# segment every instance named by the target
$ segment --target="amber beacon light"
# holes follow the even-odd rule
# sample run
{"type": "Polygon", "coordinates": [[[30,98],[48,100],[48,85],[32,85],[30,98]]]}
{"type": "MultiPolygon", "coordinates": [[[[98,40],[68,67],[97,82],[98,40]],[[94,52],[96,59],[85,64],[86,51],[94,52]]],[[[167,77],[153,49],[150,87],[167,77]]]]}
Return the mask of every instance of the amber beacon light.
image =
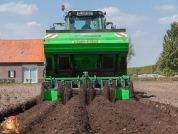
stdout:
{"type": "Polygon", "coordinates": [[[61,5],[62,12],[63,10],[64,12],[65,6],[66,5],[61,5]]]}

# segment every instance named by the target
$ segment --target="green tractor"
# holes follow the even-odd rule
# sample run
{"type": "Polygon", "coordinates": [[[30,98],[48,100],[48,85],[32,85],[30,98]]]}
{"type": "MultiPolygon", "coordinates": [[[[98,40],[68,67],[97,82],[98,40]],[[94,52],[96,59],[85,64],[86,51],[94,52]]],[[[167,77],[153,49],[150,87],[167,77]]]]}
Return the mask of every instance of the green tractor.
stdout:
{"type": "Polygon", "coordinates": [[[43,99],[52,101],[58,99],[59,97],[62,98],[63,102],[67,102],[73,95],[78,94],[83,95],[84,98],[87,104],[94,99],[95,95],[101,94],[108,98],[110,101],[130,99],[128,98],[135,96],[132,83],[129,76],[127,74],[127,56],[129,49],[129,41],[128,36],[126,33],[126,29],[116,29],[112,22],[106,22],[105,17],[106,13],[101,11],[95,10],[73,10],[65,13],[63,17],[64,17],[65,23],[54,23],[50,28],[50,30],[46,30],[44,42],[44,52],[45,56],[44,67],[44,80],[46,80],[42,83],[43,95],[43,99]],[[65,28],[62,30],[57,30],[54,25],[59,25],[65,28]],[[111,29],[106,29],[107,25],[111,25],[111,29]]]}

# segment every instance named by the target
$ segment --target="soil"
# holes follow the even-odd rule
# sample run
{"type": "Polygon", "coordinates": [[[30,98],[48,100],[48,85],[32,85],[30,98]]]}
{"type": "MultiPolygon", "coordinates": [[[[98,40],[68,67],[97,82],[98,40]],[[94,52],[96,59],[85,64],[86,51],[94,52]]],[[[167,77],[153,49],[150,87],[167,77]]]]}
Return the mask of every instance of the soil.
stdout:
{"type": "Polygon", "coordinates": [[[173,106],[178,107],[178,82],[134,82],[134,88],[136,92],[136,93],[140,95],[142,99],[148,99],[154,101],[160,102],[161,103],[173,105],[173,106]]]}
{"type": "MultiPolygon", "coordinates": [[[[70,90],[66,86],[67,91],[65,90],[61,93],[61,97],[56,101],[42,101],[42,95],[37,96],[35,105],[31,109],[26,109],[22,112],[16,113],[17,121],[20,125],[19,126],[19,130],[20,134],[51,134],[55,133],[60,134],[123,134],[145,134],[149,133],[158,134],[163,133],[178,134],[178,108],[171,105],[149,100],[141,97],[140,101],[136,101],[136,100],[132,98],[128,100],[118,100],[113,103],[112,100],[112,92],[111,95],[106,95],[107,90],[101,95],[95,95],[93,88],[91,91],[84,85],[80,88],[79,95],[70,96],[70,90]],[[91,95],[87,96],[88,91],[91,95]]],[[[0,131],[4,131],[2,127],[0,127],[0,131]]],[[[59,93],[61,90],[58,89],[59,93]]],[[[110,88],[106,86],[107,89],[110,88]]],[[[139,88],[136,87],[135,90],[139,88]]],[[[13,112],[10,113],[13,114],[13,112]]]]}
{"type": "Polygon", "coordinates": [[[30,85],[14,85],[8,86],[4,85],[0,85],[0,111],[3,111],[10,108],[11,107],[13,107],[17,105],[17,104],[21,105],[32,99],[34,99],[34,97],[38,96],[41,92],[41,85],[32,85],[28,84],[30,85]]]}

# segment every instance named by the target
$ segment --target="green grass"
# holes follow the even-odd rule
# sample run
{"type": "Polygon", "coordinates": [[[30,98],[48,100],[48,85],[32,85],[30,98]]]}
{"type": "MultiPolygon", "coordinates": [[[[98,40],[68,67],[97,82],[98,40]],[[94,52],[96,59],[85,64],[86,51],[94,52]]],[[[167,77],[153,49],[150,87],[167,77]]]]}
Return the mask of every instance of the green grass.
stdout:
{"type": "Polygon", "coordinates": [[[41,85],[41,83],[23,83],[19,82],[15,82],[13,83],[0,83],[0,86],[10,86],[23,85],[41,85]]]}

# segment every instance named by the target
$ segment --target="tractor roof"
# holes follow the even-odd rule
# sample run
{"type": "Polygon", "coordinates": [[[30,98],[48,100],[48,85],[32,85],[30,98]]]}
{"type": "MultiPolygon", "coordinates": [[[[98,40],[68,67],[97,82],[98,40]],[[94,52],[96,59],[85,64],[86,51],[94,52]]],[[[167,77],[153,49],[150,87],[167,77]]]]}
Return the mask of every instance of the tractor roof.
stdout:
{"type": "Polygon", "coordinates": [[[106,16],[106,12],[103,12],[99,10],[69,10],[71,11],[67,11],[65,14],[65,18],[67,16],[89,16],[100,15],[104,17],[105,14],[106,16]]]}
{"type": "Polygon", "coordinates": [[[89,10],[83,9],[85,10],[70,10],[67,12],[78,11],[98,11],[103,12],[99,10],[89,10]]]}

